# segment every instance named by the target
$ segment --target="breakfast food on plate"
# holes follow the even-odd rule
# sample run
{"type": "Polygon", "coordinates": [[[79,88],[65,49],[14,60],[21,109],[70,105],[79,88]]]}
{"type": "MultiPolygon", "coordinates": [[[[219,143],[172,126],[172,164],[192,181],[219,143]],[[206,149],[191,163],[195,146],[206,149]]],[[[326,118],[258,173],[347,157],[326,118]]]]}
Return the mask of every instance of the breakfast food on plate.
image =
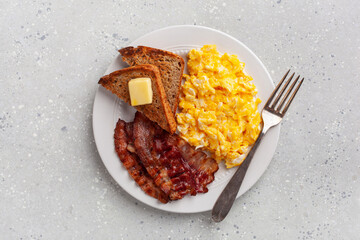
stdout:
{"type": "Polygon", "coordinates": [[[182,76],[185,64],[183,59],[179,56],[171,52],[159,49],[143,46],[139,46],[135,48],[130,46],[119,50],[120,54],[123,56],[123,60],[131,66],[143,64],[151,64],[157,66],[159,69],[162,80],[163,85],[172,111],[175,116],[178,105],[179,95],[181,86],[182,76]]]}
{"type": "Polygon", "coordinates": [[[163,203],[180,199],[187,195],[194,195],[208,192],[207,185],[214,181],[214,175],[218,168],[218,162],[224,160],[228,168],[242,164],[245,155],[260,133],[261,118],[257,108],[261,100],[256,97],[257,91],[255,85],[251,82],[252,78],[244,72],[245,65],[234,55],[225,54],[220,55],[215,45],[205,45],[199,50],[192,49],[188,54],[188,66],[189,74],[184,74],[185,82],[181,88],[184,65],[184,60],[179,56],[170,52],[143,46],[122,48],[118,50],[130,67],[119,70],[101,78],[99,83],[123,100],[135,107],[138,111],[133,122],[126,122],[120,119],[116,125],[114,136],[115,149],[119,158],[130,175],[145,193],[163,203]],[[180,136],[175,134],[176,128],[175,115],[179,104],[181,111],[176,116],[180,136]],[[201,151],[206,149],[212,157],[201,151]]]}
{"type": "Polygon", "coordinates": [[[181,137],[187,141],[193,146],[209,151],[217,161],[225,160],[227,168],[233,167],[241,164],[249,148],[256,140],[260,132],[261,117],[257,108],[261,100],[256,97],[257,91],[255,85],[251,82],[252,78],[244,72],[245,64],[238,59],[236,55],[230,55],[226,53],[221,56],[214,45],[205,45],[199,50],[192,49],[188,54],[188,62],[187,62],[189,73],[184,75],[186,80],[182,88],[179,105],[181,112],[177,114],[178,129],[181,137]]]}
{"type": "Polygon", "coordinates": [[[175,134],[170,134],[162,129],[155,123],[151,121],[138,111],[135,116],[134,122],[130,123],[119,120],[116,127],[114,136],[116,152],[130,175],[146,193],[164,203],[170,200],[177,200],[183,198],[186,194],[194,195],[207,192],[207,185],[214,180],[214,174],[218,169],[218,165],[214,159],[208,157],[204,152],[197,150],[175,134]]]}
{"type": "Polygon", "coordinates": [[[127,103],[131,102],[129,91],[128,83],[133,79],[142,78],[151,78],[151,86],[153,94],[152,103],[150,104],[135,106],[136,109],[141,112],[145,115],[151,120],[159,124],[160,127],[173,134],[176,130],[176,124],[173,113],[170,108],[164,88],[162,84],[161,77],[158,69],[155,65],[144,64],[143,65],[139,65],[122,69],[109,74],[103,77],[99,80],[99,84],[100,84],[108,90],[109,90],[127,103]]]}

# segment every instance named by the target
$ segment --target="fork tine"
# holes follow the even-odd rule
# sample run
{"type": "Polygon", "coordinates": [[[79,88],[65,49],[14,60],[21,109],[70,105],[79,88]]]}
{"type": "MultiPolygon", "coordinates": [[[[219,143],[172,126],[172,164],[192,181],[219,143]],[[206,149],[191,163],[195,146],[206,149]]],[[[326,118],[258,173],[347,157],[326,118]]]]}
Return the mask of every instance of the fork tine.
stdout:
{"type": "Polygon", "coordinates": [[[270,107],[271,108],[273,108],[274,109],[277,104],[279,100],[282,96],[285,90],[288,86],[295,74],[294,72],[286,83],[284,87],[283,87],[278,95],[270,107]]]}
{"type": "Polygon", "coordinates": [[[298,81],[300,77],[300,74],[291,85],[287,91],[285,95],[281,101],[278,107],[277,106],[277,111],[280,112],[281,112],[281,109],[283,105],[293,89],[295,85],[298,81]]]}
{"type": "Polygon", "coordinates": [[[269,106],[272,100],[276,94],[282,84],[286,78],[289,72],[290,72],[290,68],[285,75],[283,77],[280,82],[276,87],[269,98],[265,105],[265,106],[269,106]]]}
{"type": "Polygon", "coordinates": [[[280,113],[283,115],[285,114],[289,107],[296,94],[298,91],[304,80],[304,77],[300,82],[295,90],[291,96],[290,99],[285,106],[284,110],[280,113]]]}

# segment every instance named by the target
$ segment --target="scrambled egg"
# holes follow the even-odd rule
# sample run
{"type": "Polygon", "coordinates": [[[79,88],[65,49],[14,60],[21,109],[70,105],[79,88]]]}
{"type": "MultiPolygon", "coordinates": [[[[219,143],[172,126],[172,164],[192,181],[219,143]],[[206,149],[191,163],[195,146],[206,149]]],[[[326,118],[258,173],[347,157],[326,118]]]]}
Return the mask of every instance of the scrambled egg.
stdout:
{"type": "Polygon", "coordinates": [[[185,82],[182,87],[182,91],[179,104],[181,112],[177,114],[178,131],[180,132],[180,136],[194,146],[208,150],[217,161],[225,160],[226,165],[228,168],[240,165],[249,148],[256,140],[260,132],[261,117],[257,108],[261,100],[256,97],[257,91],[255,85],[251,82],[252,78],[244,73],[245,64],[238,59],[236,55],[230,55],[226,53],[221,56],[217,50],[215,45],[205,45],[199,50],[192,49],[188,54],[188,66],[189,74],[184,74],[185,82]]]}

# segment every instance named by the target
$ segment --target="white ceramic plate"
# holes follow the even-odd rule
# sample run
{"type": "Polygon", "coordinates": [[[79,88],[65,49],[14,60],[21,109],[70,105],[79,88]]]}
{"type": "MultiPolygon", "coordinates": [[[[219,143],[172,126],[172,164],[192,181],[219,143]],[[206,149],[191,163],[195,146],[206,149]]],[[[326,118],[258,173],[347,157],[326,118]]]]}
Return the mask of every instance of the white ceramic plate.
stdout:
{"type": "MultiPolygon", "coordinates": [[[[215,177],[215,181],[208,186],[209,192],[205,194],[199,194],[196,196],[187,196],[183,199],[165,204],[160,203],[159,201],[145,194],[137,185],[122,165],[114,149],[114,138],[113,140],[114,129],[119,118],[127,121],[132,121],[134,117],[135,109],[128,105],[106,90],[100,85],[95,97],[93,112],[93,127],[96,144],[100,155],[104,164],[111,175],[122,188],[135,198],[144,203],[155,208],[170,212],[185,213],[190,213],[201,212],[211,210],[217,198],[237,168],[226,169],[222,163],[215,177]]],[[[216,44],[219,51],[238,55],[239,59],[246,64],[246,72],[253,77],[254,83],[258,89],[258,96],[264,101],[260,106],[260,111],[274,88],[274,85],[270,76],[265,67],[252,51],[238,40],[222,32],[210,28],[197,26],[172,26],[152,32],[141,37],[130,44],[132,46],[143,45],[166,50],[171,51],[180,55],[185,59],[188,51],[193,48],[198,48],[206,44],[216,44]]],[[[280,127],[278,126],[269,131],[262,141],[252,161],[237,197],[239,197],[252,187],[265,171],[271,160],[275,151],[279,136],[280,131],[280,127]]],[[[120,54],[111,64],[105,73],[108,74],[116,70],[126,67],[126,65],[121,59],[120,54]]]]}

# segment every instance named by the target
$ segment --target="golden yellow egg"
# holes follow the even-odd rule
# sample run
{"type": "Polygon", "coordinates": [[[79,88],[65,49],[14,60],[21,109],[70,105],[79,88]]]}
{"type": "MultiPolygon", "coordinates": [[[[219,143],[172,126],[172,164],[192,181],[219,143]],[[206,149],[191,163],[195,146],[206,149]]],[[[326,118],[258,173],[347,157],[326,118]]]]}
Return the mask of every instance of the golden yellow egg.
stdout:
{"type": "Polygon", "coordinates": [[[218,52],[215,45],[204,45],[200,50],[192,49],[188,54],[188,65],[189,74],[184,74],[185,82],[182,87],[179,105],[181,112],[177,114],[178,129],[181,137],[188,141],[191,145],[208,150],[217,161],[224,160],[227,167],[233,167],[241,164],[244,156],[250,147],[256,140],[260,132],[261,118],[258,109],[258,104],[262,101],[256,97],[257,91],[255,86],[251,81],[253,79],[244,72],[245,63],[241,62],[236,55],[230,55],[226,53],[222,55],[218,52]]]}

